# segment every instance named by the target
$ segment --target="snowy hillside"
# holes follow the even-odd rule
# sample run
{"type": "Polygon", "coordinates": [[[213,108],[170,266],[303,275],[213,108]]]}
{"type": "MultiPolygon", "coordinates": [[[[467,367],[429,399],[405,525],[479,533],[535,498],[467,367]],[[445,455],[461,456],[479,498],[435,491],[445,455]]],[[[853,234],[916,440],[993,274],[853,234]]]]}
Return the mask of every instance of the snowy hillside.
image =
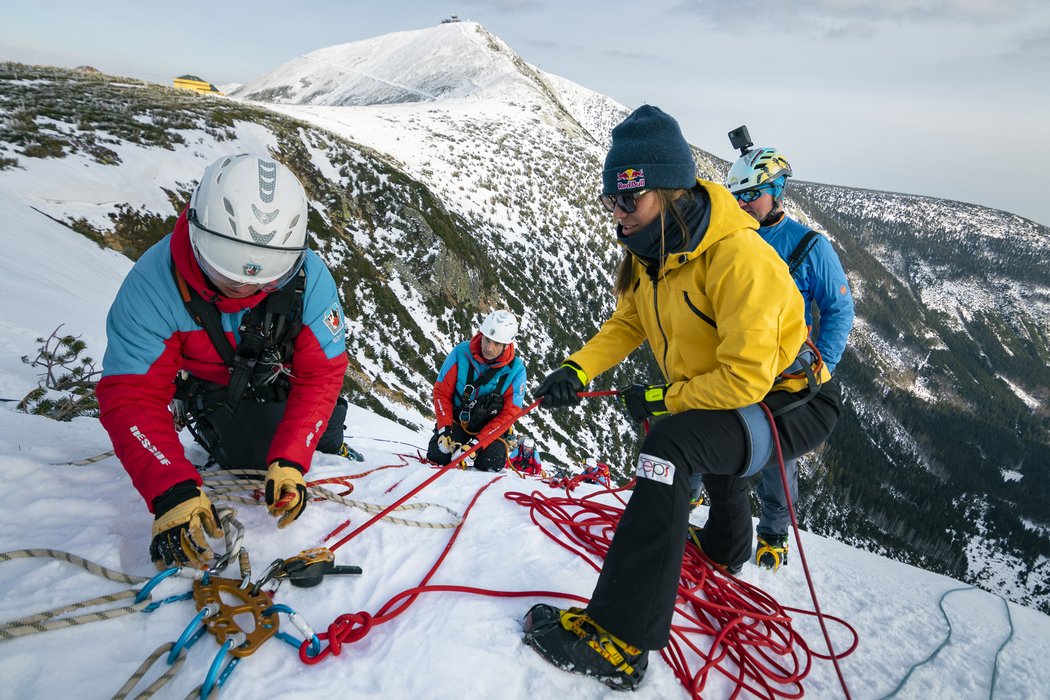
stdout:
{"type": "MultiPolygon", "coordinates": [[[[555,670],[521,642],[520,618],[534,601],[556,601],[555,594],[587,597],[597,576],[592,566],[553,542],[531,521],[529,509],[504,497],[508,493],[567,495],[536,480],[455,470],[444,474],[408,502],[433,504],[401,515],[404,519],[437,525],[454,524],[477,496],[448,554],[428,583],[505,592],[535,591],[521,599],[444,591],[421,594],[403,613],[371,628],[367,635],[314,666],[302,665],[294,648],[275,637],[240,662],[221,686],[225,698],[333,696],[460,698],[609,697],[609,690],[592,680],[555,670]]],[[[857,630],[858,648],[839,662],[852,698],[881,698],[901,686],[900,697],[1047,697],[1041,669],[1050,651],[1050,617],[954,581],[804,532],[802,537],[821,607],[857,630]]],[[[135,576],[155,575],[147,555],[151,518],[118,463],[111,458],[80,467],[64,463],[108,451],[108,438],[96,419],[81,418],[65,424],[19,413],[0,403],[0,456],[8,486],[0,495],[0,552],[52,547],[135,576]]],[[[197,608],[189,599],[169,602],[155,610],[27,636],[6,623],[64,605],[143,586],[108,581],[65,562],[37,559],[0,560],[0,667],[5,697],[64,697],[74,689],[78,698],[110,698],[154,650],[192,630],[197,608]]],[[[6,399],[36,384],[34,370],[9,358],[34,352],[36,336],[46,336],[58,321],[87,340],[93,356],[104,352],[104,313],[131,262],[97,246],[13,198],[0,195],[0,218],[18,225],[0,229],[0,296],[19,303],[0,306],[0,340],[5,364],[0,369],[0,394],[6,399]]],[[[452,538],[453,530],[378,522],[337,550],[337,563],[362,566],[362,575],[330,576],[314,589],[282,585],[273,596],[321,633],[343,613],[378,613],[398,594],[421,584],[452,538]]],[[[323,488],[342,493],[350,482],[354,502],[387,506],[436,473],[413,457],[427,436],[355,406],[348,417],[349,443],[366,456],[362,464],[320,454],[309,478],[343,480],[323,488]]],[[[348,521],[339,538],[366,523],[371,514],[335,501],[314,502],[290,529],[278,531],[261,506],[234,503],[256,579],[272,560],[337,540],[327,536],[348,521]]],[[[801,686],[808,697],[841,697],[842,691],[832,664],[811,654],[825,648],[816,622],[802,611],[790,613],[794,655],[813,663],[801,686]]],[[[774,575],[747,564],[739,580],[769,594],[781,606],[813,610],[799,559],[774,575]]],[[[189,648],[184,663],[157,697],[184,697],[204,682],[221,646],[206,634],[189,648]]],[[[667,663],[654,657],[638,698],[690,697],[667,663]]],[[[736,666],[727,659],[705,676],[704,697],[729,697],[736,666]]],[[[170,577],[152,588],[153,602],[189,592],[188,580],[170,577]]],[[[842,653],[853,640],[846,626],[829,619],[834,647],[842,653]]],[[[168,666],[162,658],[134,691],[139,693],[168,666]]],[[[284,613],[279,614],[281,632],[301,638],[284,613]]],[[[712,637],[694,633],[688,639],[706,652],[712,637]]],[[[695,674],[703,663],[692,651],[683,662],[695,674]]],[[[595,494],[597,487],[583,486],[570,494],[577,498],[595,494]]],[[[203,454],[187,441],[188,455],[200,463],[203,454]]],[[[617,506],[614,495],[591,496],[617,506]]],[[[700,525],[706,516],[702,507],[692,517],[700,525]]]]}
{"type": "MultiPolygon", "coordinates": [[[[800,511],[809,527],[917,565],[978,581],[1004,594],[1050,608],[1050,591],[1038,583],[1050,577],[1050,524],[1045,517],[1050,487],[1040,473],[1050,458],[1050,294],[1044,271],[1050,262],[1050,230],[1022,218],[982,207],[926,197],[797,182],[788,188],[788,211],[829,236],[838,248],[852,284],[859,318],[838,376],[846,388],[846,417],[824,451],[805,460],[800,511]],[[1000,473],[1022,474],[1018,479],[998,479],[1000,473]],[[916,512],[936,513],[937,517],[916,518],[916,512]]],[[[608,228],[592,204],[609,129],[629,110],[565,79],[523,69],[516,82],[524,88],[511,99],[478,83],[467,100],[449,96],[388,107],[363,90],[355,107],[334,107],[330,94],[296,92],[286,65],[259,79],[289,89],[274,108],[396,157],[398,164],[446,200],[467,211],[478,232],[496,226],[495,246],[506,240],[529,251],[539,241],[545,263],[527,276],[581,289],[590,303],[607,283],[591,286],[587,266],[580,272],[560,263],[565,243],[592,245],[609,272],[618,253],[609,249],[608,228]],[[537,74],[554,99],[535,89],[537,74]],[[559,250],[542,244],[560,233],[559,250]],[[582,183],[582,200],[565,183],[582,183]],[[577,138],[577,123],[595,138],[577,138]]],[[[486,62],[493,77],[510,70],[505,50],[482,50],[484,28],[469,24],[395,35],[396,39],[332,47],[348,65],[362,55],[413,54],[426,63],[429,43],[439,36],[458,41],[471,37],[461,65],[467,75],[486,62]]],[[[720,181],[728,165],[696,148],[700,174],[720,181]]],[[[544,293],[550,284],[537,285],[523,301],[527,307],[552,308],[561,302],[544,293]]],[[[560,359],[542,337],[529,346],[555,363],[560,359]]],[[[600,308],[607,312],[608,295],[599,297],[600,308]]]]}
{"type": "MultiPolygon", "coordinates": [[[[612,308],[611,275],[621,254],[611,240],[609,220],[594,199],[609,129],[628,109],[579,85],[529,67],[477,24],[461,23],[332,48],[324,64],[285,66],[258,80],[288,90],[281,104],[202,98],[121,78],[0,64],[0,190],[133,259],[169,230],[204,165],[226,151],[267,150],[294,170],[306,185],[311,201],[310,236],[339,279],[351,331],[347,338],[351,365],[344,389],[353,403],[415,430],[425,430],[431,421],[430,391],[436,368],[452,344],[471,333],[486,310],[504,305],[525,319],[520,344],[531,386],[593,333],[612,308]],[[346,64],[372,77],[356,82],[354,106],[331,106],[328,95],[351,96],[336,76],[346,64]],[[434,99],[392,102],[371,90],[385,90],[403,84],[434,99]],[[441,42],[457,50],[431,60],[441,42]]],[[[838,374],[847,400],[842,420],[826,447],[804,459],[799,515],[807,529],[892,558],[986,587],[1019,602],[1050,611],[1050,526],[1046,513],[1050,483],[1042,476],[1050,459],[1050,336],[1045,309],[1047,230],[1006,213],[941,200],[796,182],[788,190],[790,211],[824,231],[838,248],[853,285],[859,319],[838,374]],[[975,234],[954,222],[962,216],[975,234]]],[[[525,416],[522,430],[539,438],[557,464],[571,465],[590,452],[605,455],[623,479],[636,447],[635,430],[611,401],[593,401],[576,411],[525,416]]],[[[644,348],[618,369],[597,379],[597,390],[659,379],[644,348]]],[[[726,164],[697,149],[701,174],[719,180],[726,164]]]]}

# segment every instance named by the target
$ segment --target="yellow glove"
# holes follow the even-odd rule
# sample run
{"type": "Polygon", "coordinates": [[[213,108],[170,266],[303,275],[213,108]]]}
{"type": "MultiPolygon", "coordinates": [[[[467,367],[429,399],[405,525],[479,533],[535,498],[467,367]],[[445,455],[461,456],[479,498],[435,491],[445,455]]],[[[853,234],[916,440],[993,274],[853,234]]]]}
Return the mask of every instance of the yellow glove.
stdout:
{"type": "Polygon", "coordinates": [[[298,466],[288,462],[277,460],[269,465],[266,476],[265,487],[265,498],[269,515],[279,518],[278,528],[286,527],[301,515],[306,506],[306,487],[302,472],[298,466]]]}
{"type": "Polygon", "coordinates": [[[472,468],[478,455],[477,443],[469,441],[461,445],[456,446],[456,451],[451,458],[455,460],[465,453],[468,453],[459,465],[460,468],[465,469],[472,468]]]}
{"type": "Polygon", "coordinates": [[[150,556],[157,567],[162,570],[173,566],[188,566],[200,569],[207,569],[214,555],[204,533],[213,538],[221,538],[223,533],[216,510],[206,495],[190,480],[176,485],[154,500],[155,520],[152,529],[152,540],[150,546],[150,556]]]}
{"type": "Polygon", "coordinates": [[[438,431],[437,447],[442,453],[451,454],[460,447],[459,443],[454,442],[452,436],[451,427],[447,426],[438,431]]]}

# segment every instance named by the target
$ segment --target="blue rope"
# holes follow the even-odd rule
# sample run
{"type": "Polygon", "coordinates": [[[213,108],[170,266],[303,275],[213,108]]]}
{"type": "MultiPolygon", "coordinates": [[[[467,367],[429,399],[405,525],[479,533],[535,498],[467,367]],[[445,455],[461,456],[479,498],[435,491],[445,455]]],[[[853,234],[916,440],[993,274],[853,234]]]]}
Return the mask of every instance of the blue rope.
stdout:
{"type": "Polygon", "coordinates": [[[989,700],[993,698],[999,671],[999,658],[1003,649],[1012,638],[1014,634],[1014,629],[1008,601],[1000,596],[1006,612],[1010,628],[1009,634],[1006,638],[1000,645],[997,650],[993,667],[993,671],[991,685],[989,692],[989,700]]]}
{"type": "MultiPolygon", "coordinates": [[[[953,629],[951,622],[944,608],[944,601],[951,593],[973,590],[980,590],[973,586],[968,586],[949,590],[942,594],[938,604],[948,628],[946,637],[931,654],[921,661],[913,665],[904,677],[890,693],[882,697],[881,700],[887,700],[896,696],[908,681],[914,671],[933,660],[950,641],[953,629]]],[[[999,667],[999,659],[1001,651],[1012,638],[1014,633],[1014,628],[1008,602],[1001,596],[996,595],[1005,605],[1009,627],[1009,634],[997,649],[994,660],[991,684],[989,691],[989,699],[993,698],[999,667]]]]}
{"type": "Polygon", "coordinates": [[[178,601],[192,599],[192,591],[186,593],[173,595],[159,601],[152,603],[141,611],[145,613],[151,613],[161,606],[165,604],[178,601]]]}

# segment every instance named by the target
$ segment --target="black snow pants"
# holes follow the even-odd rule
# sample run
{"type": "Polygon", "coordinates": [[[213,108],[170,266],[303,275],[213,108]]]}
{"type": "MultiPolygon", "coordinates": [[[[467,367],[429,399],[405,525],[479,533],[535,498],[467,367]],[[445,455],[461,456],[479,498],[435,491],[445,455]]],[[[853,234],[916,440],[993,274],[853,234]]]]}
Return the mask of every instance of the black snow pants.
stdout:
{"type": "MultiPolygon", "coordinates": [[[[735,411],[692,410],[670,416],[655,423],[641,445],[634,490],[616,529],[606,560],[586,611],[599,624],[628,643],[645,650],[660,649],[668,643],[686,541],[690,506],[690,475],[702,474],[712,502],[708,521],[702,531],[701,546],[713,561],[735,567],[751,558],[752,530],[748,478],[740,478],[749,458],[749,439],[735,411]]],[[[840,410],[839,392],[834,382],[827,382],[813,399],[775,418],[784,460],[792,459],[815,448],[827,438],[836,423],[840,410]]],[[[799,393],[773,392],[763,401],[773,411],[804,398],[808,389],[799,393]]]]}
{"type": "MultiPolygon", "coordinates": [[[[240,400],[236,411],[232,412],[222,405],[202,416],[197,422],[198,443],[208,452],[212,460],[225,469],[248,469],[265,471],[268,466],[266,459],[271,443],[283,416],[286,404],[282,402],[258,402],[248,399],[240,400]]],[[[316,450],[324,453],[337,454],[343,443],[344,425],[348,404],[346,400],[339,396],[324,431],[317,443],[316,450]]]]}

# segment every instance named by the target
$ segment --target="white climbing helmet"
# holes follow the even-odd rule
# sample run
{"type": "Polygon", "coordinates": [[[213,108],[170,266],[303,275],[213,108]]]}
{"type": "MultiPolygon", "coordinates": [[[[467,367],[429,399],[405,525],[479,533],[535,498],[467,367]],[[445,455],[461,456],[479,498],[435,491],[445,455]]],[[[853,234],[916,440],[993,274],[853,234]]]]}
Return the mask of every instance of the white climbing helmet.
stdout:
{"type": "Polygon", "coordinates": [[[781,176],[792,176],[792,170],[787,160],[777,149],[768,147],[759,147],[740,157],[729,170],[725,185],[732,194],[756,187],[781,176]]]}
{"type": "Polygon", "coordinates": [[[508,344],[512,342],[518,331],[519,327],[517,319],[511,312],[504,310],[498,310],[490,313],[484,320],[479,329],[482,335],[497,343],[508,344]]]}
{"type": "Polygon", "coordinates": [[[196,259],[207,276],[216,282],[232,286],[251,284],[276,289],[293,277],[301,266],[306,248],[307,201],[304,189],[293,173],[280,162],[247,154],[222,157],[207,168],[192,195],[188,214],[191,245],[196,259]]]}

